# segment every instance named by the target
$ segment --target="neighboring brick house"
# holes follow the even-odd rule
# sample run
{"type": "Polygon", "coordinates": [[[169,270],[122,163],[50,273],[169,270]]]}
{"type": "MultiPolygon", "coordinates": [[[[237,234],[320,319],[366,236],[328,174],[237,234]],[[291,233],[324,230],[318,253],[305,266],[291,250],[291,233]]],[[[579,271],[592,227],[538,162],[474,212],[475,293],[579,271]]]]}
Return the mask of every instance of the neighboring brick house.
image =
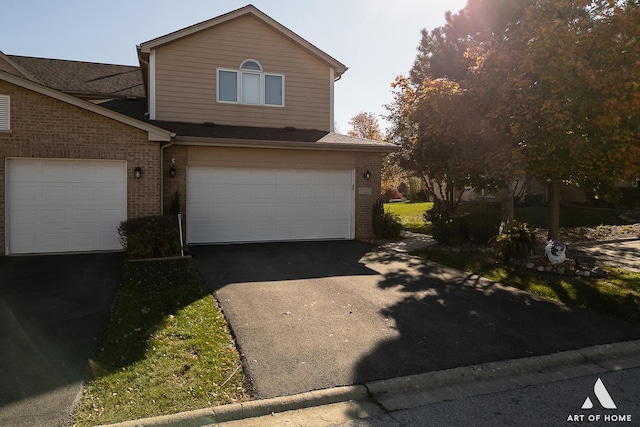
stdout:
{"type": "Polygon", "coordinates": [[[138,45],[140,67],[0,55],[0,241],[4,254],[108,250],[118,249],[116,226],[125,218],[166,213],[177,193],[186,222],[187,243],[193,244],[332,239],[365,239],[372,236],[371,206],[380,193],[381,157],[393,149],[393,145],[333,133],[333,84],[348,68],[250,5],[216,18],[138,45]]]}

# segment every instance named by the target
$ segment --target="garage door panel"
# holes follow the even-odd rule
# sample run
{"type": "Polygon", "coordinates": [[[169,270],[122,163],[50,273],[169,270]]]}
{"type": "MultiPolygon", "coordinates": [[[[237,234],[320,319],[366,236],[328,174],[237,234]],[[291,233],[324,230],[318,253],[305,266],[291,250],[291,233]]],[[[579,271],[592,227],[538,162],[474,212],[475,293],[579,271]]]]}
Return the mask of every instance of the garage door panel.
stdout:
{"type": "Polygon", "coordinates": [[[260,169],[201,167],[189,167],[187,173],[187,233],[189,243],[211,243],[290,240],[339,239],[353,238],[353,170],[260,169]]]}
{"type": "Polygon", "coordinates": [[[97,200],[97,188],[93,186],[74,186],[72,190],[72,197],[73,201],[84,202],[88,201],[93,202],[97,200]]]}
{"type": "Polygon", "coordinates": [[[63,226],[66,224],[68,215],[66,210],[59,210],[47,209],[42,211],[42,224],[49,226],[63,226]]]}
{"type": "Polygon", "coordinates": [[[126,161],[23,159],[9,159],[7,171],[7,248],[8,253],[32,253],[111,250],[121,249],[117,231],[118,224],[127,218],[126,201],[126,161]]]}
{"type": "Polygon", "coordinates": [[[117,227],[123,221],[122,218],[126,218],[126,209],[105,209],[103,208],[96,212],[99,216],[100,222],[105,224],[109,226],[115,225],[117,227]]]}

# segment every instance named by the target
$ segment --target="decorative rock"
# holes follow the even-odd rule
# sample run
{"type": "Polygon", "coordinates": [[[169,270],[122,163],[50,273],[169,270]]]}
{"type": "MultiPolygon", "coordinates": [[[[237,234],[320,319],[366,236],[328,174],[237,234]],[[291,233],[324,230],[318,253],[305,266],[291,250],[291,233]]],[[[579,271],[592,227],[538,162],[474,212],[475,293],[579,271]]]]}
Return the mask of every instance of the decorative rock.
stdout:
{"type": "Polygon", "coordinates": [[[528,262],[526,265],[526,268],[531,269],[532,269],[536,266],[535,265],[533,262],[528,262]]]}
{"type": "Polygon", "coordinates": [[[537,269],[537,271],[543,272],[545,271],[545,267],[543,266],[538,266],[537,269]]]}
{"type": "Polygon", "coordinates": [[[588,271],[582,270],[578,270],[577,272],[576,270],[576,275],[586,277],[588,277],[592,274],[588,271]]]}

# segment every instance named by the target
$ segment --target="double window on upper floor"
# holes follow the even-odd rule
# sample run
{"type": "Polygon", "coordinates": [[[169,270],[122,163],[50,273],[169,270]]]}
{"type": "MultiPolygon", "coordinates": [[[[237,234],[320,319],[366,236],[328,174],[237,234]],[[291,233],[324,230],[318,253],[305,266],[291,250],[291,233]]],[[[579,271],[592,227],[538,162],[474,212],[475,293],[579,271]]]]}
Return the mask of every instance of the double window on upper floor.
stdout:
{"type": "Polygon", "coordinates": [[[256,60],[248,59],[243,61],[238,70],[221,68],[217,69],[217,101],[223,103],[232,103],[254,105],[275,106],[280,107],[284,107],[284,75],[264,72],[260,63],[256,60]]]}

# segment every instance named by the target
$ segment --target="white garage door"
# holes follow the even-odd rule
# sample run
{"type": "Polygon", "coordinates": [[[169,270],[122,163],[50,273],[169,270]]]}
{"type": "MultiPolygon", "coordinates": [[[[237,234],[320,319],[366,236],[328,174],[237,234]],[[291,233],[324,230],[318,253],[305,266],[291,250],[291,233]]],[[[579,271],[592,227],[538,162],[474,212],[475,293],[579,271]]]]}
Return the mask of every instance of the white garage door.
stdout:
{"type": "Polygon", "coordinates": [[[118,239],[117,226],[127,217],[126,200],[127,187],[126,162],[119,161],[26,159],[10,159],[7,163],[7,253],[15,254],[26,253],[47,253],[122,249],[118,239]]]}
{"type": "Polygon", "coordinates": [[[354,213],[353,170],[319,170],[265,169],[204,167],[189,167],[187,175],[187,234],[189,243],[215,243],[339,239],[354,239],[354,213]]]}

